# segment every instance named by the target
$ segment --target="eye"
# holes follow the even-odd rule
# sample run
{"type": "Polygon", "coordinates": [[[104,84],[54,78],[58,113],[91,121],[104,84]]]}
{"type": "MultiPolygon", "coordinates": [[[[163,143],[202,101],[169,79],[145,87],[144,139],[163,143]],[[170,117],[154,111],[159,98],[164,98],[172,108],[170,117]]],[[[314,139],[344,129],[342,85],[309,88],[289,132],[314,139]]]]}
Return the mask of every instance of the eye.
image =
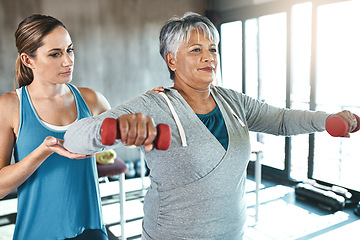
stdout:
{"type": "Polygon", "coordinates": [[[196,48],[192,50],[190,51],[192,52],[200,52],[202,50],[200,48],[196,48]]]}
{"type": "Polygon", "coordinates": [[[217,49],[215,48],[209,50],[213,53],[217,53],[217,49]]]}
{"type": "Polygon", "coordinates": [[[61,55],[58,53],[53,53],[48,56],[55,58],[61,55]]]}
{"type": "Polygon", "coordinates": [[[73,53],[74,52],[74,48],[70,48],[68,49],[67,50],[68,53],[73,53]]]}

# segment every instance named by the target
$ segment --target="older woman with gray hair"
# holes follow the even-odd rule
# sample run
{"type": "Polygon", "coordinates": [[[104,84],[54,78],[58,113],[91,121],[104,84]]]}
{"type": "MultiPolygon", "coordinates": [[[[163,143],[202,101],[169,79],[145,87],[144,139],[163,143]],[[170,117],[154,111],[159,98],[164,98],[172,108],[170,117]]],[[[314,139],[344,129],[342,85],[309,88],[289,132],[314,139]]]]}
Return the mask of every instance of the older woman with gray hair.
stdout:
{"type": "MultiPolygon", "coordinates": [[[[150,169],[151,184],[144,201],[143,239],[173,240],[182,239],[217,239],[238,240],[243,238],[246,215],[245,189],[246,171],[250,154],[250,146],[249,131],[253,131],[285,136],[319,131],[323,131],[329,114],[322,112],[303,111],[277,108],[232,90],[219,87],[213,87],[212,83],[216,77],[218,66],[218,51],[219,33],[209,19],[194,13],[187,13],[181,18],[175,17],[169,20],[163,27],[160,34],[160,52],[169,69],[170,77],[174,82],[173,87],[161,89],[157,92],[148,92],[124,103],[99,116],[81,120],[71,126],[65,135],[64,145],[69,151],[86,154],[94,153],[108,148],[101,143],[100,128],[105,117],[117,118],[122,144],[144,145],[147,165],[150,169]],[[171,126],[172,132],[171,146],[166,152],[153,149],[153,142],[156,135],[155,123],[165,123],[171,126]]],[[[349,123],[349,132],[356,128],[356,123],[352,123],[353,115],[347,111],[339,114],[349,123]]]]}

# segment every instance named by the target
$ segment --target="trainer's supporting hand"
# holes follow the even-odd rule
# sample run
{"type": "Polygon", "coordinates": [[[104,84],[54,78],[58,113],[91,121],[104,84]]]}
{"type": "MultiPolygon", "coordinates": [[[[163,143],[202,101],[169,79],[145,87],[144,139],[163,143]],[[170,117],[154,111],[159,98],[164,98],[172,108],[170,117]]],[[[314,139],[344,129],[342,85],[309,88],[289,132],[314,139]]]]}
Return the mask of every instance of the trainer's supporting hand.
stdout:
{"type": "Polygon", "coordinates": [[[63,140],[50,136],[46,137],[43,143],[50,151],[66,157],[72,159],[82,159],[87,158],[93,156],[91,153],[91,155],[87,155],[83,154],[75,153],[70,152],[63,147],[63,140]]]}
{"type": "Polygon", "coordinates": [[[326,129],[329,134],[334,137],[350,137],[350,133],[354,133],[360,129],[360,119],[357,115],[350,112],[350,111],[345,110],[341,112],[340,112],[329,117],[326,122],[326,129]]]}
{"type": "Polygon", "coordinates": [[[144,145],[146,151],[151,151],[155,147],[160,150],[166,150],[169,148],[171,140],[171,131],[169,126],[165,124],[160,124],[155,128],[152,118],[139,113],[136,114],[131,114],[123,115],[116,119],[108,118],[104,120],[101,129],[101,140],[104,145],[113,145],[116,139],[121,139],[122,142],[127,145],[131,145],[140,146],[144,145]]]}

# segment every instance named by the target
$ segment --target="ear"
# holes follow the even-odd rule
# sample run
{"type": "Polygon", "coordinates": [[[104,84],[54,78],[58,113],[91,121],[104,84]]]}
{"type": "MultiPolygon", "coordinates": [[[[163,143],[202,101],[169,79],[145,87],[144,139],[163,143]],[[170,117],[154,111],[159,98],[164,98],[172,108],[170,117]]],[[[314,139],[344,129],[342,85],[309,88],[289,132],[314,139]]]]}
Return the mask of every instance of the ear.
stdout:
{"type": "Polygon", "coordinates": [[[169,68],[173,71],[177,70],[176,69],[176,58],[170,53],[166,53],[165,56],[165,60],[169,68]]]}
{"type": "Polygon", "coordinates": [[[27,67],[31,69],[34,69],[35,68],[34,65],[33,59],[27,54],[25,53],[21,53],[20,56],[20,58],[23,64],[27,67]]]}

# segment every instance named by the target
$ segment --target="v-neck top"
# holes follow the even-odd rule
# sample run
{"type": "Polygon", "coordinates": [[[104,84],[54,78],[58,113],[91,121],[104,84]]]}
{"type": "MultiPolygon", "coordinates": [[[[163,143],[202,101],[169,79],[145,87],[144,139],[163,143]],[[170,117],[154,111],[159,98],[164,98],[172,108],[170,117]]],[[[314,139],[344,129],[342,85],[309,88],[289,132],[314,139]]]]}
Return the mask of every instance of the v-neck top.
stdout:
{"type": "Polygon", "coordinates": [[[210,113],[204,114],[196,114],[199,118],[209,130],[216,138],[221,144],[224,148],[226,150],[228,146],[228,136],[225,123],[222,115],[220,110],[218,106],[216,106],[210,113]]]}
{"type": "MultiPolygon", "coordinates": [[[[53,152],[25,182],[18,187],[18,201],[17,216],[13,240],[62,240],[66,238],[72,238],[80,234],[86,229],[102,229],[104,225],[102,218],[97,172],[95,158],[93,157],[85,159],[70,159],[59,155],[53,152]]],[[[42,143],[47,136],[53,136],[62,140],[66,130],[57,129],[45,124],[38,116],[32,103],[26,86],[19,89],[20,111],[20,120],[18,137],[16,141],[14,152],[15,160],[17,162],[21,161],[42,143]]],[[[78,114],[76,119],[80,119],[91,116],[90,110],[76,87],[70,84],[67,84],[74,96],[78,114]]]]}
{"type": "MultiPolygon", "coordinates": [[[[202,239],[213,240],[218,239],[239,240],[243,238],[247,208],[245,198],[246,169],[250,155],[250,144],[249,131],[256,131],[279,135],[288,135],[321,131],[325,130],[325,120],[330,115],[322,112],[299,111],[274,107],[238,92],[220,87],[216,87],[216,91],[212,89],[211,93],[223,117],[228,137],[228,146],[226,150],[199,118],[182,96],[174,89],[165,89],[165,93],[172,106],[168,105],[166,98],[157,93],[149,92],[134,98],[98,116],[81,120],[71,126],[64,136],[64,146],[71,151],[81,153],[93,153],[110,148],[101,144],[100,129],[104,118],[109,117],[117,118],[121,115],[140,112],[153,118],[155,124],[165,123],[170,126],[172,133],[171,145],[167,151],[153,150],[145,153],[145,159],[150,171],[151,184],[144,201],[143,238],[147,240],[156,239],[169,239],[173,240],[188,239],[202,239]],[[176,115],[182,124],[176,124],[176,115]],[[174,115],[171,108],[177,113],[174,115]]],[[[111,147],[117,147],[120,141],[111,147]]]]}

